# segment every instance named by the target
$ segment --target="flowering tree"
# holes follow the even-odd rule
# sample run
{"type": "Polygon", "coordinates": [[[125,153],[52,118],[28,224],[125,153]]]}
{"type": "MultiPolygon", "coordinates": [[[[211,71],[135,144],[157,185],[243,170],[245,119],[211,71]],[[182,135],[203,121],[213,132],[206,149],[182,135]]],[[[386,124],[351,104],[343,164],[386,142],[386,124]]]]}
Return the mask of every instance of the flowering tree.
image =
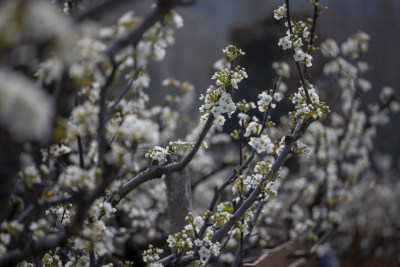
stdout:
{"type": "Polygon", "coordinates": [[[315,32],[318,16],[326,8],[316,1],[310,1],[314,15],[306,21],[291,21],[289,0],[274,11],[274,18],[282,21],[282,36],[277,44],[283,48],[282,54],[291,54],[293,62],[276,62],[271,66],[277,76],[270,88],[260,92],[257,103],[234,99],[242,79],[249,79],[244,67],[237,65],[237,59],[246,53],[231,44],[222,50],[224,57],[215,64],[216,70],[211,79],[215,82],[201,95],[200,118],[189,122],[185,116],[194,98],[193,85],[167,77],[161,85],[170,89],[162,105],[154,105],[146,91],[150,84],[148,62],[163,60],[168,46],[173,43],[173,30],[183,26],[183,19],[174,11],[175,7],[194,4],[184,0],[159,0],[147,17],[141,19],[132,11],[125,13],[114,26],[104,26],[92,19],[95,14],[113,5],[113,0],[100,1],[84,10],[79,10],[74,0],[63,4],[21,0],[4,2],[0,17],[0,52],[3,59],[0,72],[1,171],[2,175],[0,253],[0,265],[91,266],[126,266],[146,264],[150,266],[221,263],[241,266],[246,251],[267,246],[273,246],[294,238],[304,239],[311,243],[311,249],[295,255],[304,257],[321,253],[320,246],[341,226],[354,190],[358,190],[377,178],[371,170],[373,140],[377,127],[388,122],[388,112],[399,110],[392,88],[384,87],[376,103],[366,104],[362,96],[372,88],[372,84],[361,76],[370,69],[361,57],[368,49],[369,35],[358,31],[339,47],[334,40],[328,39],[318,47],[315,32]],[[316,88],[310,70],[314,56],[321,53],[329,59],[323,70],[331,82],[326,88],[316,88]],[[278,121],[271,121],[271,115],[284,99],[290,99],[294,108],[278,121]],[[334,85],[338,101],[329,106],[318,96],[319,90],[327,90],[334,85]],[[288,89],[284,81],[291,76],[290,65],[295,67],[295,79],[299,81],[298,89],[288,89]],[[238,128],[229,134],[222,132],[226,120],[233,120],[238,128]],[[300,162],[296,170],[284,162],[290,157],[300,162]]]}

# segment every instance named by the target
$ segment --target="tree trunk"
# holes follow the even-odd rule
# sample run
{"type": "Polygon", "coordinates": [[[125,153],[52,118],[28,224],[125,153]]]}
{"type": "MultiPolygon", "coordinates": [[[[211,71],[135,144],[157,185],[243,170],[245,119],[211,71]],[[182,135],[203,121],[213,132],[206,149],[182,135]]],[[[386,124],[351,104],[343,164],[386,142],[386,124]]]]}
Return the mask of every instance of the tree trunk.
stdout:
{"type": "Polygon", "coordinates": [[[185,218],[192,209],[192,197],[191,190],[189,173],[187,169],[167,175],[165,178],[167,198],[167,210],[170,223],[170,234],[174,234],[181,231],[186,224],[185,218]]]}

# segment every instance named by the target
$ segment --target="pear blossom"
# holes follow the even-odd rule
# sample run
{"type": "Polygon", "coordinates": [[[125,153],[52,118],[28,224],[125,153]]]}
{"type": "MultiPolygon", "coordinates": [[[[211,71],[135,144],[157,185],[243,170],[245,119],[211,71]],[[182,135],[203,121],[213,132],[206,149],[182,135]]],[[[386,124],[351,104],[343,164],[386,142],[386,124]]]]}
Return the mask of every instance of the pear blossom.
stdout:
{"type": "Polygon", "coordinates": [[[273,144],[268,136],[264,134],[263,134],[259,137],[251,137],[249,143],[249,144],[252,148],[257,150],[258,153],[266,152],[268,153],[272,153],[274,145],[273,144]]]}
{"type": "Polygon", "coordinates": [[[306,55],[303,51],[299,49],[300,50],[295,51],[294,58],[295,60],[301,62],[299,61],[303,61],[306,57],[306,55]]]}
{"type": "Polygon", "coordinates": [[[265,91],[258,95],[259,101],[257,102],[258,108],[260,112],[264,112],[267,111],[268,108],[271,103],[271,107],[274,108],[274,104],[273,106],[272,103],[273,97],[272,96],[268,94],[269,93],[265,91]]]}

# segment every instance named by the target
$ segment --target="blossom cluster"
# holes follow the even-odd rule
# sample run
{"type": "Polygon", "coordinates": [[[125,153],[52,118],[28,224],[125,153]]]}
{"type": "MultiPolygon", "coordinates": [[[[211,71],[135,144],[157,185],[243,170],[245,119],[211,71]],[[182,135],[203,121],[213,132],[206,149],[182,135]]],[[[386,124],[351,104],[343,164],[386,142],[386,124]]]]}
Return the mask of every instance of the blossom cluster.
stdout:
{"type": "MultiPolygon", "coordinates": [[[[312,56],[308,53],[303,51],[302,47],[303,45],[303,39],[307,40],[310,36],[309,28],[308,28],[307,24],[301,21],[294,23],[291,21],[289,21],[285,24],[288,29],[285,36],[280,38],[278,44],[280,46],[282,46],[283,50],[288,50],[286,49],[292,50],[295,61],[305,64],[308,67],[312,66],[312,56]]],[[[286,17],[287,10],[285,4],[274,10],[274,17],[278,20],[282,18],[286,17]]]]}
{"type": "Polygon", "coordinates": [[[257,102],[258,108],[260,112],[265,112],[269,109],[267,108],[272,108],[272,109],[276,107],[276,103],[272,103],[274,99],[277,103],[278,102],[282,100],[282,96],[281,93],[277,92],[276,92],[271,95],[272,92],[269,92],[265,91],[258,95],[259,101],[257,102]]]}
{"type": "Polygon", "coordinates": [[[313,118],[314,119],[320,118],[324,114],[330,111],[329,110],[328,106],[325,105],[325,103],[320,101],[315,89],[310,83],[309,88],[306,90],[312,103],[308,103],[307,100],[306,94],[303,87],[300,87],[297,92],[293,95],[292,99],[292,103],[296,105],[295,110],[294,116],[299,117],[303,119],[313,118]]]}
{"type": "Polygon", "coordinates": [[[187,224],[182,231],[177,233],[173,235],[169,235],[167,242],[171,248],[176,248],[181,250],[181,252],[186,251],[186,254],[190,255],[194,253],[193,249],[198,252],[200,257],[200,261],[205,261],[212,253],[214,256],[218,256],[220,252],[220,243],[218,242],[213,243],[210,239],[214,232],[211,227],[207,227],[206,232],[203,239],[199,239],[198,235],[205,223],[204,218],[200,216],[194,216],[190,213],[186,218],[187,224]]]}
{"type": "Polygon", "coordinates": [[[54,223],[54,227],[60,228],[58,227],[64,226],[70,223],[73,213],[71,209],[72,204],[67,204],[65,205],[59,205],[53,208],[53,207],[50,208],[46,210],[46,215],[53,218],[54,223]]]}
{"type": "MultiPolygon", "coordinates": [[[[210,111],[216,119],[215,122],[216,125],[224,125],[225,119],[222,114],[227,113],[229,119],[236,110],[236,106],[232,99],[231,95],[228,91],[229,88],[233,88],[238,89],[238,85],[243,79],[248,77],[246,72],[244,68],[240,68],[240,66],[237,66],[231,69],[227,68],[222,68],[215,72],[215,73],[211,78],[216,80],[216,87],[211,85],[207,90],[205,96],[201,94],[200,100],[204,100],[204,104],[200,108],[200,112],[205,113],[200,120],[204,121],[208,118],[210,111]]],[[[244,54],[242,51],[233,46],[229,46],[223,50],[231,60],[233,60],[240,55],[244,54]]]]}
{"type": "Polygon", "coordinates": [[[68,127],[70,128],[70,132],[74,134],[82,135],[95,134],[97,129],[99,108],[98,105],[93,104],[88,101],[78,106],[72,111],[71,116],[68,127]]]}
{"type": "Polygon", "coordinates": [[[165,162],[166,162],[166,157],[169,153],[168,150],[159,146],[155,146],[155,147],[145,154],[146,158],[152,158],[153,160],[154,161],[158,163],[156,164],[161,164],[165,162]]]}
{"type": "Polygon", "coordinates": [[[37,240],[43,237],[48,231],[50,227],[49,223],[46,219],[42,218],[37,221],[38,222],[33,222],[29,225],[29,229],[32,231],[32,235],[34,240],[37,240]]]}
{"type": "Polygon", "coordinates": [[[222,51],[226,56],[230,62],[232,62],[238,57],[246,54],[240,49],[239,49],[233,45],[228,45],[227,47],[222,50],[222,51]]]}
{"type": "Polygon", "coordinates": [[[109,134],[118,137],[125,142],[129,141],[132,143],[138,143],[140,142],[153,144],[158,142],[160,138],[159,133],[159,126],[155,123],[150,120],[146,119],[139,118],[136,114],[127,114],[123,119],[119,126],[115,128],[115,125],[109,124],[108,130],[109,134]]]}
{"type": "Polygon", "coordinates": [[[235,89],[238,89],[238,83],[240,83],[243,79],[248,77],[246,72],[244,68],[240,68],[240,66],[236,66],[233,70],[226,68],[219,69],[217,72],[215,72],[211,79],[215,79],[216,81],[216,85],[221,88],[224,89],[231,87],[235,89]]]}
{"type": "MultiPolygon", "coordinates": [[[[237,115],[239,125],[247,128],[249,125],[250,119],[251,119],[249,115],[247,114],[246,113],[252,109],[256,108],[256,106],[254,102],[247,102],[247,101],[243,99],[243,100],[238,102],[236,105],[240,112],[237,115]]],[[[250,130],[248,131],[246,131],[245,136],[249,136],[249,131],[254,128],[252,127],[248,129],[250,130]]],[[[254,123],[256,123],[257,119],[255,116],[253,119],[254,123]]],[[[239,137],[235,138],[238,139],[238,138],[239,137]]]]}
{"type": "Polygon", "coordinates": [[[259,137],[252,137],[250,138],[249,145],[259,153],[265,152],[269,153],[273,153],[273,151],[274,145],[268,135],[264,134],[263,134],[259,137]]]}
{"type": "Polygon", "coordinates": [[[155,266],[150,264],[155,262],[159,260],[160,258],[159,254],[163,253],[163,249],[153,247],[152,245],[149,245],[149,249],[145,251],[144,250],[143,257],[143,261],[149,266],[155,266]]]}
{"type": "MultiPolygon", "coordinates": [[[[187,151],[187,152],[191,150],[195,144],[194,142],[184,142],[179,140],[177,141],[171,141],[169,144],[168,150],[173,154],[179,154],[182,150],[187,151]]],[[[202,143],[200,146],[200,147],[205,149],[209,147],[208,146],[206,142],[202,142],[202,143]]]]}
{"type": "Polygon", "coordinates": [[[269,162],[261,161],[256,164],[254,168],[254,173],[250,175],[242,176],[236,179],[232,187],[232,192],[234,193],[238,192],[239,193],[248,192],[259,187],[260,187],[264,195],[263,200],[268,201],[271,196],[276,196],[277,192],[274,186],[275,182],[272,180],[277,176],[271,172],[272,164],[269,162]]]}
{"type": "Polygon", "coordinates": [[[278,8],[274,10],[274,18],[278,20],[279,20],[286,17],[287,7],[286,9],[286,4],[284,4],[278,7],[278,8]]]}

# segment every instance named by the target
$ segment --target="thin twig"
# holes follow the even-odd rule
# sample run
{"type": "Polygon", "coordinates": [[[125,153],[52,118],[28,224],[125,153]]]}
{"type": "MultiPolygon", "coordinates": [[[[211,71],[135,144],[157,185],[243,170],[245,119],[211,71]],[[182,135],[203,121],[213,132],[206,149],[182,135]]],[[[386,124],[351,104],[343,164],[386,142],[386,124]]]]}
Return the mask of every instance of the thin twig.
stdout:
{"type": "Polygon", "coordinates": [[[81,169],[84,169],[84,165],[83,150],[82,143],[80,135],[77,135],[78,150],[79,158],[79,165],[81,169]]]}
{"type": "MultiPolygon", "coordinates": [[[[234,262],[232,265],[232,266],[237,267],[235,266],[240,266],[242,265],[243,253],[243,244],[244,246],[243,240],[244,238],[243,233],[243,229],[241,229],[239,244],[239,246],[237,250],[234,262]]],[[[239,160],[241,166],[242,164],[243,158],[242,153],[243,155],[243,146],[244,138],[243,134],[244,130],[244,124],[242,124],[240,132],[239,147],[239,152],[240,150],[239,157],[240,157],[239,160]]],[[[243,199],[244,199],[242,194],[240,194],[240,200],[243,201],[243,199]]],[[[243,187],[243,181],[241,181],[241,187],[243,187]]],[[[244,220],[242,217],[242,225],[244,224],[244,220]]],[[[239,172],[238,175],[241,175],[241,172],[239,172]]],[[[263,122],[263,126],[265,125],[263,122]]],[[[261,135],[261,130],[260,133],[261,135]]]]}
{"type": "Polygon", "coordinates": [[[110,116],[114,113],[117,106],[124,97],[129,91],[131,88],[134,81],[135,80],[136,80],[142,68],[138,68],[135,72],[133,76],[129,81],[127,85],[125,86],[116,100],[113,104],[109,109],[108,112],[108,116],[110,116]]]}
{"type": "MultiPolygon", "coordinates": [[[[307,51],[310,52],[310,50],[312,47],[314,39],[315,34],[316,24],[319,15],[318,8],[318,0],[316,0],[314,4],[314,11],[313,15],[312,26],[310,34],[310,40],[307,47],[307,51]]],[[[303,73],[303,77],[306,77],[308,68],[306,64],[304,64],[303,73]]]]}
{"type": "MultiPolygon", "coordinates": [[[[302,71],[301,71],[299,62],[295,60],[297,70],[300,76],[301,80],[304,90],[306,97],[307,104],[313,104],[308,93],[308,88],[302,71]]],[[[293,35],[293,31],[292,26],[290,15],[289,0],[286,0],[287,12],[286,11],[288,25],[289,29],[291,35],[293,35]]],[[[296,52],[292,51],[293,55],[296,52]]]]}
{"type": "Polygon", "coordinates": [[[194,191],[198,185],[206,180],[210,177],[219,172],[223,171],[226,167],[232,165],[225,162],[222,162],[219,166],[210,172],[205,175],[201,176],[202,177],[198,179],[191,183],[191,190],[194,191]]]}
{"type": "Polygon", "coordinates": [[[112,84],[117,69],[117,65],[113,59],[110,59],[112,66],[111,74],[107,77],[106,81],[100,90],[99,99],[99,104],[100,110],[98,116],[97,138],[98,144],[98,165],[104,169],[103,162],[103,158],[105,153],[109,146],[106,136],[106,132],[107,110],[107,103],[106,105],[107,97],[107,88],[112,84]]]}

